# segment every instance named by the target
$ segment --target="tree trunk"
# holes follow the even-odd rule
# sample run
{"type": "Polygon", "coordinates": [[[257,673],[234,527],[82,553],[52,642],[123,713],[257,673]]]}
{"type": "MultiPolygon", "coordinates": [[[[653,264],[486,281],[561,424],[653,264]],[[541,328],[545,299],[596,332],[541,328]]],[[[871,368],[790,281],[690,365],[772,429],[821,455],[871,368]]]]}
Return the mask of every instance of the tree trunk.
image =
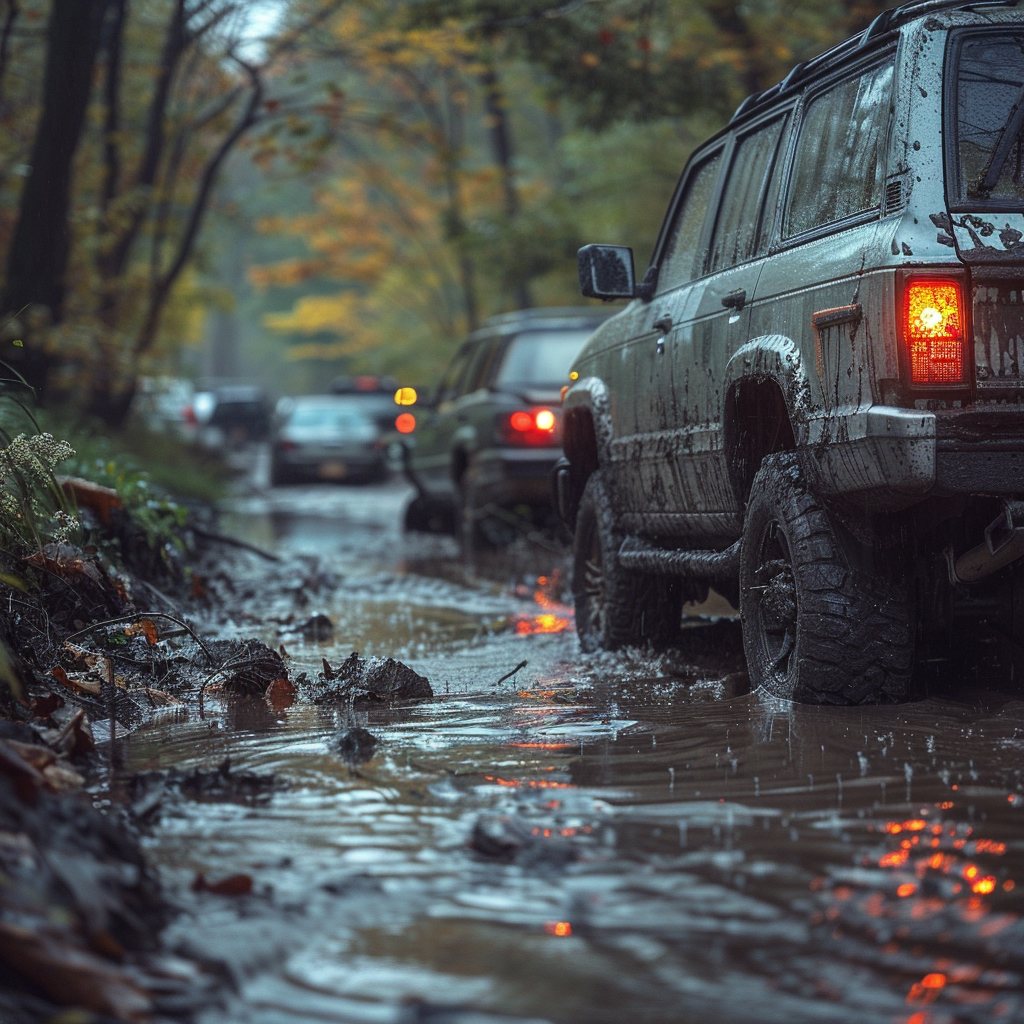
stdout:
{"type": "MultiPolygon", "coordinates": [[[[70,243],[69,215],[74,157],[83,130],[96,57],[108,0],[54,0],[48,26],[42,109],[31,156],[31,169],[22,193],[18,217],[8,256],[5,292],[0,307],[9,317],[28,307],[44,307],[53,323],[59,322],[63,314],[70,243]]],[[[5,346],[6,359],[41,395],[45,390],[49,357],[27,336],[21,349],[5,346]]]]}
{"type": "MultiPolygon", "coordinates": [[[[501,173],[506,217],[511,225],[519,215],[520,205],[513,164],[514,152],[508,120],[506,99],[493,61],[487,60],[481,77],[484,93],[484,103],[493,157],[501,173]]],[[[532,307],[532,298],[528,281],[519,275],[513,285],[516,303],[520,309],[532,307]]]]}

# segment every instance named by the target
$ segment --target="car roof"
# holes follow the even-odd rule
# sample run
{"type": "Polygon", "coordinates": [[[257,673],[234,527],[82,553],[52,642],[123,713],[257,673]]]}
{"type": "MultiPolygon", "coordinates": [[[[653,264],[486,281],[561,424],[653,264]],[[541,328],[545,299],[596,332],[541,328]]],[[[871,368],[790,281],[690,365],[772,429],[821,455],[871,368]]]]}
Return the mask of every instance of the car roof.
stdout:
{"type": "Polygon", "coordinates": [[[765,91],[748,96],[737,109],[728,125],[701,145],[700,149],[734,128],[737,124],[763,111],[768,104],[795,93],[797,89],[847,63],[853,58],[869,53],[890,43],[901,27],[919,18],[948,11],[1017,6],[1017,0],[917,0],[882,12],[862,31],[814,57],[793,67],[783,80],[765,91]]]}
{"type": "Polygon", "coordinates": [[[475,331],[470,335],[470,339],[515,333],[526,330],[576,330],[596,327],[616,311],[579,305],[579,307],[541,307],[508,312],[490,317],[475,331]]]}

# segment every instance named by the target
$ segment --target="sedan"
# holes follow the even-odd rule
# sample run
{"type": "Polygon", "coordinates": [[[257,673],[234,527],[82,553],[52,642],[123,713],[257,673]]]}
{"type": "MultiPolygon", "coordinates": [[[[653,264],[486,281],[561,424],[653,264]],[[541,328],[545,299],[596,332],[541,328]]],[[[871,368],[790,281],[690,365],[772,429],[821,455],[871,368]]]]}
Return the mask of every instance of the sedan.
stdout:
{"type": "Polygon", "coordinates": [[[316,395],[282,400],[279,404],[272,440],[270,483],[275,485],[302,480],[340,481],[382,479],[387,475],[386,452],[380,428],[355,400],[328,395],[316,395]]]}

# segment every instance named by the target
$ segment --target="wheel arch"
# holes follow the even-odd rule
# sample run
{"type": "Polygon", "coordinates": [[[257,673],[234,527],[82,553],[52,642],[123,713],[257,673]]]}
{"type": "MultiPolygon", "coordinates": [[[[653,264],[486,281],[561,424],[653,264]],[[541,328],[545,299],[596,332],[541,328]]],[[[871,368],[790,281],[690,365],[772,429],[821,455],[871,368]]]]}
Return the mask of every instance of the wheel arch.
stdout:
{"type": "Polygon", "coordinates": [[[568,490],[563,500],[555,500],[568,525],[574,526],[576,512],[584,489],[591,476],[603,465],[608,465],[611,458],[612,425],[607,387],[601,379],[591,377],[579,381],[567,392],[563,404],[562,443],[563,453],[569,465],[567,474],[568,490]]]}
{"type": "Polygon", "coordinates": [[[807,441],[806,421],[810,403],[808,382],[798,346],[786,336],[775,335],[753,340],[740,348],[728,363],[723,416],[723,439],[731,483],[741,508],[745,504],[760,463],[766,456],[795,448],[807,441]]]}

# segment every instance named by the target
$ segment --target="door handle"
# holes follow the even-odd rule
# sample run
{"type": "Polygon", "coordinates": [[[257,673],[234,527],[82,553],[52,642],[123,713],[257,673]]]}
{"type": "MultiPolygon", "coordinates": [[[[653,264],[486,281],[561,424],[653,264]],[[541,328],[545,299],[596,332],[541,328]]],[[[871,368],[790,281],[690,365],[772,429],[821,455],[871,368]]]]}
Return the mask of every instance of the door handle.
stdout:
{"type": "Polygon", "coordinates": [[[721,300],[721,306],[728,308],[734,308],[738,311],[742,310],[746,302],[746,293],[745,289],[739,289],[724,296],[721,300]]]}
{"type": "Polygon", "coordinates": [[[660,317],[652,323],[652,327],[654,330],[663,333],[670,331],[673,326],[673,321],[671,316],[666,314],[660,317]]]}

